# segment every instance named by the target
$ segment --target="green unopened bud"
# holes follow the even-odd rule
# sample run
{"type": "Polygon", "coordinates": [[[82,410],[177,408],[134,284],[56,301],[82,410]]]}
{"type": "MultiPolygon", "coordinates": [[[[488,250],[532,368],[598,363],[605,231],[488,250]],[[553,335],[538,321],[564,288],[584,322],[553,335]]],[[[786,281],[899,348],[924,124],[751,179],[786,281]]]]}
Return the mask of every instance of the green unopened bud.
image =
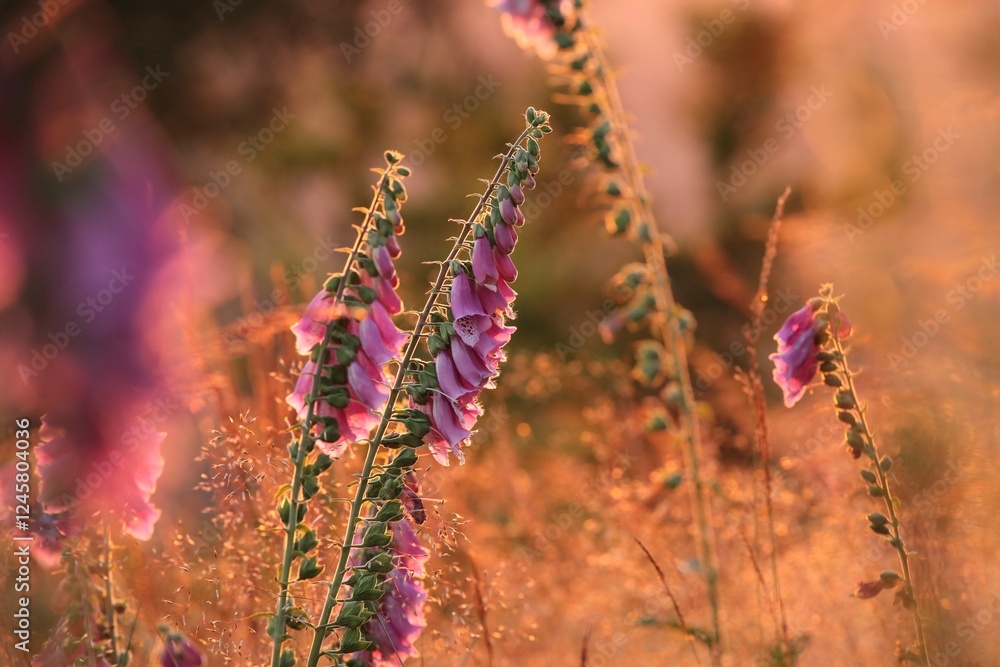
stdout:
{"type": "Polygon", "coordinates": [[[381,552],[369,560],[364,567],[369,571],[374,573],[383,574],[390,572],[394,569],[394,565],[392,561],[392,556],[386,552],[381,552]]]}
{"type": "Polygon", "coordinates": [[[390,467],[403,469],[411,467],[417,463],[418,457],[416,451],[410,448],[401,450],[399,454],[394,458],[390,464],[390,467]]]}
{"type": "Polygon", "coordinates": [[[880,575],[880,579],[887,588],[892,588],[903,579],[897,572],[887,570],[882,572],[880,575]]]}
{"type": "Polygon", "coordinates": [[[888,472],[892,467],[893,461],[888,455],[884,455],[879,462],[879,465],[883,472],[888,472]]]}
{"type": "Polygon", "coordinates": [[[382,522],[372,522],[367,528],[364,534],[361,546],[365,548],[382,547],[388,545],[391,540],[391,536],[386,533],[386,524],[382,522]]]}
{"type": "Polygon", "coordinates": [[[294,550],[303,554],[307,553],[318,546],[319,542],[316,533],[311,528],[307,528],[305,532],[295,541],[294,550]]]}
{"type": "Polygon", "coordinates": [[[824,383],[828,386],[836,388],[840,388],[843,384],[842,380],[836,375],[832,374],[826,374],[824,377],[824,383]]]}
{"type": "Polygon", "coordinates": [[[389,523],[399,520],[403,515],[402,503],[398,500],[393,500],[384,504],[379,510],[374,518],[377,521],[389,523]]]}
{"type": "Polygon", "coordinates": [[[852,426],[856,425],[857,421],[853,414],[845,411],[842,411],[837,414],[838,419],[843,422],[852,426]]]}
{"type": "Polygon", "coordinates": [[[360,628],[348,628],[342,636],[339,651],[344,654],[360,652],[369,648],[372,644],[372,642],[363,638],[360,628]]]}
{"type": "Polygon", "coordinates": [[[889,519],[883,514],[879,512],[873,512],[866,516],[867,520],[874,525],[885,525],[889,523],[889,519]]]}
{"type": "Polygon", "coordinates": [[[316,555],[304,559],[300,565],[298,580],[307,580],[315,578],[321,574],[324,568],[318,564],[316,555]]]}
{"type": "Polygon", "coordinates": [[[861,469],[860,474],[864,481],[870,484],[875,484],[878,480],[877,476],[872,471],[865,469],[861,469]]]}
{"type": "Polygon", "coordinates": [[[856,403],[852,395],[848,392],[839,392],[836,396],[836,406],[841,409],[853,409],[856,407],[856,403]]]}

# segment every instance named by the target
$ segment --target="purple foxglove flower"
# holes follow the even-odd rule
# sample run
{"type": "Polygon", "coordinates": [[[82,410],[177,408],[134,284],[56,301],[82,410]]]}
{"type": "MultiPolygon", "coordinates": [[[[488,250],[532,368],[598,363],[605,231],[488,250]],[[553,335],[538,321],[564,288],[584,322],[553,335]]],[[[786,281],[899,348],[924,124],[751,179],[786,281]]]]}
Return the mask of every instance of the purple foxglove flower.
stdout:
{"type": "Polygon", "coordinates": [[[525,223],[525,218],[523,213],[519,207],[515,207],[515,217],[514,226],[519,227],[523,226],[525,223]]]}
{"type": "Polygon", "coordinates": [[[361,340],[363,349],[379,367],[391,359],[399,357],[407,338],[405,333],[398,329],[381,303],[375,300],[371,305],[368,317],[358,324],[356,333],[361,340]]]}
{"type": "Polygon", "coordinates": [[[170,633],[160,657],[160,667],[199,667],[204,664],[203,655],[185,635],[178,633],[170,633]]]}
{"type": "Polygon", "coordinates": [[[318,292],[306,307],[300,320],[290,328],[296,336],[296,348],[299,354],[308,356],[313,347],[321,343],[324,337],[326,324],[331,320],[346,314],[346,309],[341,305],[335,303],[332,293],[325,290],[318,292]]]}
{"type": "Polygon", "coordinates": [[[517,220],[517,207],[511,199],[504,199],[499,202],[499,208],[503,221],[509,225],[514,225],[517,220]]]}
{"type": "Polygon", "coordinates": [[[374,249],[373,254],[373,258],[380,277],[389,282],[394,288],[398,286],[398,277],[392,259],[390,249],[385,245],[381,245],[374,249]]]}
{"type": "Polygon", "coordinates": [[[457,371],[450,349],[440,352],[435,359],[436,365],[436,373],[441,392],[453,400],[457,400],[476,389],[476,385],[463,378],[457,371]]]}
{"type": "Polygon", "coordinates": [[[478,342],[480,333],[490,327],[491,317],[485,315],[473,316],[470,315],[457,319],[453,324],[457,333],[467,345],[473,346],[478,342]]]}
{"type": "Polygon", "coordinates": [[[517,241],[517,233],[512,225],[501,223],[494,226],[494,235],[496,242],[496,247],[501,252],[508,255],[512,253],[517,241]]]}
{"type": "Polygon", "coordinates": [[[461,413],[452,400],[440,395],[434,395],[429,400],[430,413],[432,428],[436,430],[450,445],[454,446],[468,439],[472,431],[463,423],[465,415],[461,413]]]}
{"type": "Polygon", "coordinates": [[[384,307],[387,312],[391,315],[396,315],[402,312],[403,306],[402,302],[391,283],[381,277],[371,277],[367,271],[361,271],[362,284],[376,289],[377,299],[384,307]]]}
{"type": "Polygon", "coordinates": [[[359,350],[355,361],[349,365],[347,370],[348,380],[348,385],[351,391],[352,397],[359,401],[370,410],[375,411],[381,410],[389,393],[389,389],[385,385],[386,379],[381,369],[369,359],[363,350],[359,350]]]}
{"type": "Polygon", "coordinates": [[[510,186],[509,190],[511,198],[515,205],[519,206],[523,204],[525,200],[525,195],[523,190],[520,185],[515,185],[511,187],[510,186]]]}
{"type": "Polygon", "coordinates": [[[472,263],[475,280],[480,284],[490,290],[495,290],[498,277],[498,270],[494,256],[494,252],[488,237],[485,235],[476,239],[472,255],[472,263]]]}
{"type": "Polygon", "coordinates": [[[463,271],[453,278],[450,297],[450,302],[453,314],[456,319],[472,315],[487,315],[479,297],[473,289],[471,280],[463,271]]]}
{"type": "Polygon", "coordinates": [[[385,239],[386,247],[388,248],[390,256],[393,258],[398,258],[401,254],[401,249],[398,242],[398,238],[394,235],[392,235],[385,239]]]}
{"type": "Polygon", "coordinates": [[[463,381],[477,387],[482,387],[487,380],[494,374],[495,370],[488,367],[475,351],[459,339],[452,339],[450,349],[457,373],[463,381]]]}
{"type": "MultiPolygon", "coordinates": [[[[816,333],[821,328],[817,321],[813,307],[808,304],[788,317],[774,338],[778,343],[778,351],[768,357],[774,362],[773,379],[783,391],[785,405],[790,408],[801,398],[806,387],[815,376],[819,366],[818,355],[820,349],[816,342],[816,333]]],[[[851,329],[850,321],[842,313],[838,314],[837,334],[841,337],[849,336],[851,329]]]]}
{"type": "Polygon", "coordinates": [[[479,340],[473,346],[477,353],[486,359],[500,351],[503,346],[509,341],[513,333],[517,329],[505,326],[502,317],[496,317],[490,319],[490,326],[480,333],[479,340]]]}
{"type": "Polygon", "coordinates": [[[486,311],[492,316],[497,313],[502,313],[509,317],[514,318],[514,313],[511,306],[516,297],[516,293],[504,280],[499,280],[495,291],[490,291],[483,289],[479,291],[480,299],[486,311]]]}
{"type": "Polygon", "coordinates": [[[817,356],[820,350],[815,341],[815,313],[811,305],[808,304],[789,317],[775,336],[778,343],[778,351],[768,357],[774,362],[773,379],[783,391],[785,405],[790,408],[802,397],[805,388],[815,375],[818,368],[817,356]]]}
{"type": "Polygon", "coordinates": [[[530,190],[536,188],[536,181],[533,175],[529,173],[522,181],[522,188],[530,190]]]}
{"type": "Polygon", "coordinates": [[[518,274],[517,270],[509,253],[504,253],[497,248],[493,248],[494,262],[499,277],[508,282],[514,282],[518,274]]]}

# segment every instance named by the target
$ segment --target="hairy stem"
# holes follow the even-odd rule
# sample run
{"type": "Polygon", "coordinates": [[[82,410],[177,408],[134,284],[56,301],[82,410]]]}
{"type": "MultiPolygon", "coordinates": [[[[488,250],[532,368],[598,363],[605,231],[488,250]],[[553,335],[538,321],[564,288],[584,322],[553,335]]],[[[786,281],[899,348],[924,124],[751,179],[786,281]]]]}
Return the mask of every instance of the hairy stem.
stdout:
{"type": "Polygon", "coordinates": [[[892,493],[887,475],[881,464],[881,459],[875,441],[874,435],[867,422],[866,416],[867,408],[859,400],[853,379],[854,375],[849,367],[843,343],[838,335],[837,326],[831,325],[830,330],[835,351],[841,366],[845,385],[842,391],[850,395],[858,417],[858,421],[866,446],[866,453],[872,461],[877,482],[888,516],[891,535],[890,544],[896,550],[901,567],[906,605],[911,611],[918,643],[918,648],[923,664],[928,664],[928,651],[923,623],[915,595],[909,561],[909,556],[900,533],[900,524],[896,511],[896,501],[892,493]]]}

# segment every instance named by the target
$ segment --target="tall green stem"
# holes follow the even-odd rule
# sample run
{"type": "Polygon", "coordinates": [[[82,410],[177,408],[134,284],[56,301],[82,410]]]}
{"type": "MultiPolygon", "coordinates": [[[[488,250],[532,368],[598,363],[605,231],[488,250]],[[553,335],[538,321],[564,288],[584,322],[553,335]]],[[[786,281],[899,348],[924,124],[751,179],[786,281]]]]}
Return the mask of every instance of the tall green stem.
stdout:
{"type": "Polygon", "coordinates": [[[503,157],[499,168],[471,214],[464,224],[448,256],[441,264],[427,301],[420,312],[405,349],[376,432],[369,442],[367,453],[350,511],[345,533],[345,543],[342,547],[334,577],[328,588],[321,616],[317,625],[306,667],[317,667],[330,619],[346,574],[351,549],[355,548],[353,541],[374,464],[383,438],[390,422],[397,398],[403,389],[409,367],[421,339],[421,334],[443,288],[448,275],[450,262],[456,258],[472,229],[475,222],[506,169],[515,151],[533,128],[527,127],[503,157]]]}

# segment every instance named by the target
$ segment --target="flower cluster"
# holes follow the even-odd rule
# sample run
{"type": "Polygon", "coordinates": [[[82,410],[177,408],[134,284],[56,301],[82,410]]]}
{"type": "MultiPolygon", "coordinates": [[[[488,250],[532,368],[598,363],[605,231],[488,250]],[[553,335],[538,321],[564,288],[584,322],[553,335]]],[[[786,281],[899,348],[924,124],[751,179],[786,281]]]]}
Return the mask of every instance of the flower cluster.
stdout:
{"type": "Polygon", "coordinates": [[[356,551],[352,558],[353,565],[388,559],[392,569],[385,575],[381,585],[384,594],[362,629],[363,635],[373,643],[369,650],[356,654],[348,665],[379,667],[394,665],[417,654],[414,643],[426,625],[423,607],[428,595],[423,583],[428,553],[419,540],[415,527],[426,520],[415,474],[411,470],[402,475],[405,482],[401,495],[403,516],[391,524],[391,541],[384,550],[356,551]]]}
{"type": "Polygon", "coordinates": [[[404,309],[396,290],[400,282],[393,261],[401,252],[397,237],[405,231],[399,206],[406,200],[401,179],[410,172],[398,164],[399,155],[391,152],[386,155],[389,168],[379,187],[380,209],[371,216],[367,233],[359,236],[354,255],[357,270],[349,266],[346,273],[332,277],[306,308],[300,321],[292,327],[299,354],[311,355],[287,401],[304,421],[309,415],[310,399],[316,378],[320,380],[320,401],[315,401],[312,414],[314,434],[325,451],[336,458],[347,444],[366,438],[379,421],[379,414],[385,406],[392,377],[384,367],[389,360],[398,360],[407,337],[391,320],[404,309]],[[318,368],[319,350],[326,343],[322,370],[318,368]]]}
{"type": "Polygon", "coordinates": [[[517,147],[509,166],[506,185],[499,185],[489,204],[489,212],[473,228],[469,262],[451,261],[450,314],[435,312],[430,320],[437,330],[428,337],[428,346],[435,361],[418,374],[419,381],[409,387],[412,409],[407,417],[421,421],[418,411],[426,415],[427,431],[419,434],[436,460],[446,466],[449,462],[449,452],[464,462],[461,444],[468,440],[482,411],[477,400],[483,389],[492,387],[500,365],[506,358],[503,348],[515,329],[505,323],[514,317],[513,304],[516,294],[509,284],[517,278],[517,270],[511,256],[517,241],[517,228],[523,226],[525,219],[519,207],[525,200],[524,190],[534,188],[540,153],[537,141],[529,137],[525,148],[517,147]]]}

